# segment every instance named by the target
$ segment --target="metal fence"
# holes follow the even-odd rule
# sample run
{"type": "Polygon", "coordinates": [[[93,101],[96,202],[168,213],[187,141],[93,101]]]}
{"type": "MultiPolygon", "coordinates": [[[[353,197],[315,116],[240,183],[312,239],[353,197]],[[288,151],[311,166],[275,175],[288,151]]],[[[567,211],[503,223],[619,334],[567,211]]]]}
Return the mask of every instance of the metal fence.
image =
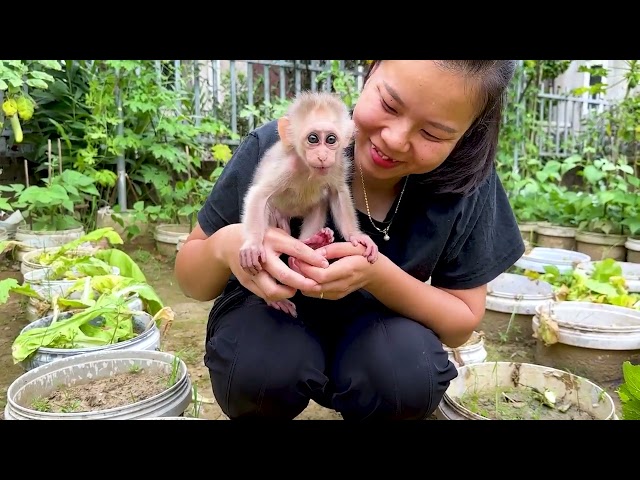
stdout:
{"type": "Polygon", "coordinates": [[[537,95],[537,109],[533,113],[535,120],[534,126],[539,127],[536,143],[539,157],[552,157],[559,158],[568,156],[582,151],[587,142],[604,143],[606,137],[604,129],[598,129],[598,121],[604,111],[611,107],[611,102],[586,95],[580,96],[573,96],[568,93],[554,93],[540,89],[537,95]]]}
{"type": "MultiPolygon", "coordinates": [[[[329,90],[335,77],[331,61],[319,60],[212,60],[199,63],[200,73],[195,72],[193,87],[201,99],[196,115],[200,118],[207,115],[222,116],[229,124],[232,132],[242,137],[258,123],[271,119],[268,115],[260,119],[248,112],[257,111],[260,105],[271,105],[285,100],[302,89],[329,90]],[[208,71],[203,75],[202,63],[208,71]]],[[[612,105],[606,100],[592,98],[587,95],[579,96],[547,90],[545,86],[540,84],[535,108],[530,111],[521,111],[517,120],[523,130],[521,144],[513,147],[517,157],[521,156],[525,149],[524,145],[527,141],[536,145],[539,157],[549,157],[562,158],[582,151],[586,142],[605,142],[605,133],[603,128],[594,140],[593,131],[598,132],[597,116],[612,105]],[[528,122],[523,117],[528,115],[528,122]]],[[[362,61],[348,61],[340,60],[339,73],[352,77],[357,91],[361,90],[366,67],[362,61]]],[[[524,80],[513,82],[512,88],[519,91],[523,88],[524,80]]],[[[236,145],[239,140],[223,139],[223,144],[236,145]]]]}
{"type": "MultiPolygon", "coordinates": [[[[366,67],[363,61],[358,60],[209,60],[207,61],[191,62],[192,86],[196,98],[200,99],[195,106],[196,122],[206,116],[220,118],[228,124],[233,135],[244,136],[258,124],[272,118],[278,107],[302,90],[321,91],[331,91],[337,77],[352,79],[355,96],[362,87],[366,67]]],[[[237,145],[239,140],[225,137],[221,142],[231,145],[237,145]]],[[[180,71],[176,62],[175,71],[180,71]]]]}

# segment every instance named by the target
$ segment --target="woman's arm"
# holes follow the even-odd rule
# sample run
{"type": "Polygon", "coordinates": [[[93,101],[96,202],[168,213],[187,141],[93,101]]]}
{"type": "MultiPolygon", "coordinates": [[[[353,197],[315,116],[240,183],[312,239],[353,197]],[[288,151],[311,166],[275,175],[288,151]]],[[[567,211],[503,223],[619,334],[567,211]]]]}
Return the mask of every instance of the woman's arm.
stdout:
{"type": "Polygon", "coordinates": [[[454,348],[466,342],[480,322],[484,314],[485,306],[486,285],[465,289],[447,289],[434,287],[419,280],[407,273],[383,254],[379,254],[378,260],[374,264],[370,264],[363,255],[364,249],[362,245],[354,246],[348,242],[338,242],[317,250],[329,259],[338,259],[325,269],[320,269],[298,261],[293,262],[292,269],[318,282],[318,286],[302,293],[318,298],[321,292],[327,301],[343,297],[358,289],[366,290],[388,308],[416,321],[433,330],[446,345],[454,348]]]}
{"type": "Polygon", "coordinates": [[[174,271],[178,283],[183,293],[187,296],[200,301],[210,301],[221,294],[231,274],[231,270],[225,258],[228,243],[225,238],[227,231],[225,226],[208,237],[197,223],[193,230],[176,256],[174,271]]]}
{"type": "Polygon", "coordinates": [[[389,308],[428,327],[435,332],[443,343],[452,348],[458,347],[466,342],[482,320],[485,310],[486,285],[464,290],[445,289],[432,286],[417,279],[408,274],[383,255],[380,255],[378,260],[371,268],[364,288],[389,308]]]}

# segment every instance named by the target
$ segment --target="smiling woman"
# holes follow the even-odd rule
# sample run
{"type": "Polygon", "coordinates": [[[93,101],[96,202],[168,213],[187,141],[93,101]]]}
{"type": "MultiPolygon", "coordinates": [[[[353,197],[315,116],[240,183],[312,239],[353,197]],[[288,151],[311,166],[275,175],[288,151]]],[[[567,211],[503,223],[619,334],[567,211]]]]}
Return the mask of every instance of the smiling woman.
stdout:
{"type": "MultiPolygon", "coordinates": [[[[487,283],[511,266],[524,253],[524,245],[508,200],[493,166],[504,93],[514,73],[515,61],[489,60],[406,61],[388,60],[373,62],[352,115],[356,128],[353,142],[345,152],[353,162],[351,188],[362,230],[379,245],[379,259],[372,265],[362,255],[362,251],[337,235],[334,243],[314,251],[296,239],[301,225],[294,219],[291,235],[272,228],[265,237],[266,260],[257,276],[245,273],[237,261],[242,235],[240,216],[245,194],[259,159],[278,138],[275,120],[252,131],[235,152],[198,216],[198,224],[176,257],[175,272],[184,294],[203,301],[217,297],[207,325],[205,363],[210,371],[214,396],[230,419],[249,417],[295,418],[312,399],[352,420],[399,419],[422,419],[434,412],[456,371],[441,343],[454,348],[467,342],[483,316],[487,283]],[[274,301],[290,297],[297,306],[298,318],[268,307],[262,299],[274,301]],[[323,258],[330,260],[328,267],[320,267],[323,258]]],[[[326,225],[337,231],[331,217],[326,225]]]]}

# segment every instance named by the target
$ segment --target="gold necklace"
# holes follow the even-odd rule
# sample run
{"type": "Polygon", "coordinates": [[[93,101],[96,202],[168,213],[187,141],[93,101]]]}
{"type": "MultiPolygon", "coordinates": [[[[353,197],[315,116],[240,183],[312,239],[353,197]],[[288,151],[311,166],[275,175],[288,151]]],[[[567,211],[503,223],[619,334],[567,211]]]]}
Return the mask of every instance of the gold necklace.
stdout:
{"type": "Polygon", "coordinates": [[[371,216],[368,201],[362,168],[358,161],[358,165],[360,173],[363,189],[364,198],[368,217],[373,227],[380,232],[384,234],[384,240],[386,241],[390,240],[390,236],[387,234],[390,228],[397,212],[403,195],[408,181],[409,176],[405,177],[405,181],[399,198],[395,209],[391,219],[386,227],[382,230],[376,226],[371,216]]]}

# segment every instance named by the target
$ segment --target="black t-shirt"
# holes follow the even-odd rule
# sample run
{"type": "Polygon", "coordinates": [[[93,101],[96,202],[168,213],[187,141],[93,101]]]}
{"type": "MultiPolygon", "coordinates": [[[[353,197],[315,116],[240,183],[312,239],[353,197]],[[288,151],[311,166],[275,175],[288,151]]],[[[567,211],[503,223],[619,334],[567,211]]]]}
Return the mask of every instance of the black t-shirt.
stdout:
{"type": "MultiPolygon", "coordinates": [[[[494,168],[490,175],[476,191],[467,197],[456,194],[430,194],[428,184],[419,184],[410,179],[389,232],[390,240],[385,241],[382,234],[373,227],[367,213],[357,212],[361,229],[372,237],[382,253],[408,273],[421,281],[431,280],[431,285],[453,289],[468,289],[488,283],[515,263],[524,252],[524,244],[506,194],[494,168]]],[[[278,140],[276,122],[272,121],[253,131],[241,143],[224,169],[198,216],[198,221],[205,234],[210,235],[225,225],[239,222],[244,196],[252,179],[253,173],[258,161],[270,146],[278,140]]],[[[336,241],[342,240],[328,214],[327,225],[334,230],[336,241]]],[[[293,220],[292,234],[298,233],[300,222],[293,220]]],[[[396,204],[390,208],[386,221],[393,216],[396,204]]],[[[233,276],[226,290],[238,284],[233,276]]],[[[387,224],[375,223],[381,229],[387,224]]]]}

